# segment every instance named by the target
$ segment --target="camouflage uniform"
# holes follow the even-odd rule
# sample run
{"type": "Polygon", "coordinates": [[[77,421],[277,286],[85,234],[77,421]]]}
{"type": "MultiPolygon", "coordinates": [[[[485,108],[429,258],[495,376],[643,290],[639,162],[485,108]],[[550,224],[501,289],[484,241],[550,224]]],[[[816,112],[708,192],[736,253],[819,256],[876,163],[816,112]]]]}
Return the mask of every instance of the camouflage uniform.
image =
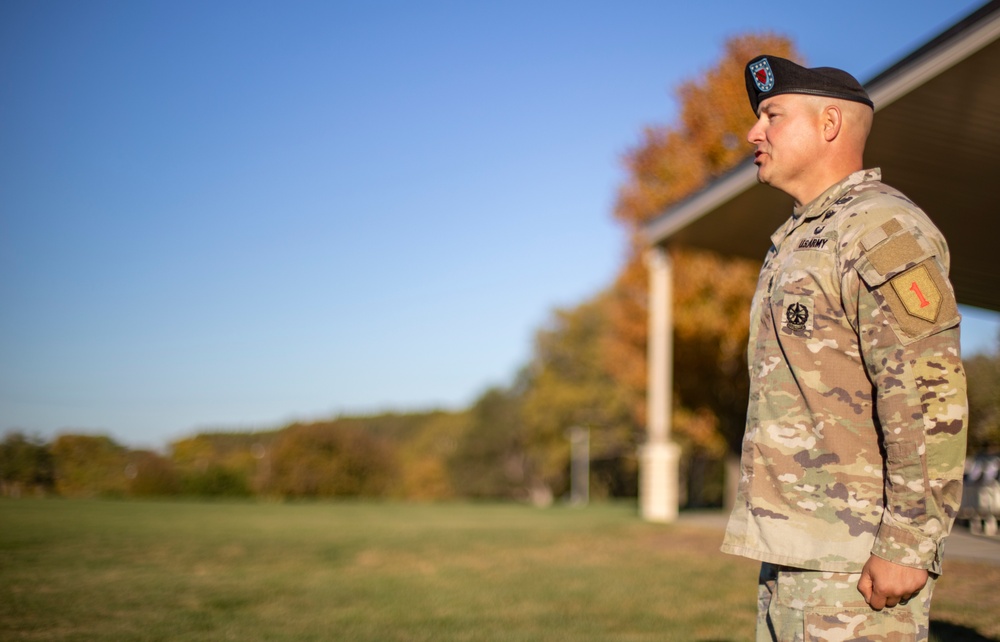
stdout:
{"type": "Polygon", "coordinates": [[[792,569],[764,563],[761,569],[758,597],[757,642],[779,640],[793,642],[820,640],[827,642],[843,642],[847,640],[864,640],[868,642],[905,642],[928,639],[929,633],[928,616],[935,577],[930,575],[927,585],[907,603],[874,612],[857,589],[860,573],[841,573],[792,569]]]}
{"type": "Polygon", "coordinates": [[[965,384],[959,346],[959,314],[948,277],[949,253],[943,238],[927,216],[902,194],[882,183],[879,169],[855,172],[800,209],[772,237],[772,244],[762,268],[752,308],[748,357],[751,385],[738,495],[722,547],[722,551],[793,568],[858,574],[871,554],[940,575],[943,541],[952,525],[961,496],[967,410],[965,384]]]}

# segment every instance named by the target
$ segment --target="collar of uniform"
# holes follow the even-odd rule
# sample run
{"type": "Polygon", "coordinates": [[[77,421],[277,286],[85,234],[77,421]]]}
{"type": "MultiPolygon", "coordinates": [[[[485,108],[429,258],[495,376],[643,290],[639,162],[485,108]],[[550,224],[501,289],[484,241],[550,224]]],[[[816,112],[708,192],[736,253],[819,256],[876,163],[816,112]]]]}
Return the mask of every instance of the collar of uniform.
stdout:
{"type": "Polygon", "coordinates": [[[853,187],[866,181],[881,180],[881,172],[879,168],[856,171],[830,187],[819,196],[809,203],[793,210],[793,217],[803,221],[815,218],[827,211],[831,205],[853,187]]]}
{"type": "Polygon", "coordinates": [[[770,239],[776,248],[781,241],[799,226],[806,221],[814,219],[828,211],[830,206],[852,188],[864,182],[881,180],[881,173],[880,168],[873,168],[854,172],[830,187],[819,196],[810,202],[802,206],[794,208],[792,216],[770,239]]]}

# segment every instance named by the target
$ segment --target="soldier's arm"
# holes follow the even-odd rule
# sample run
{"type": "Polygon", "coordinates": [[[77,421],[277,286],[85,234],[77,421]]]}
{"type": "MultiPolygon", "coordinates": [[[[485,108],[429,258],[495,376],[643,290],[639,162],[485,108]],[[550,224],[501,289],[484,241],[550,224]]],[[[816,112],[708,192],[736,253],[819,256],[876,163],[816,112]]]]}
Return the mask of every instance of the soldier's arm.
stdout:
{"type": "Polygon", "coordinates": [[[950,530],[960,502],[967,412],[964,371],[961,364],[957,307],[946,272],[946,257],[939,257],[940,249],[916,232],[903,226],[886,224],[882,234],[870,235],[861,242],[862,255],[855,267],[860,278],[857,289],[857,317],[860,350],[874,388],[874,401],[884,447],[884,513],[871,554],[897,564],[940,573],[942,542],[950,530]]]}

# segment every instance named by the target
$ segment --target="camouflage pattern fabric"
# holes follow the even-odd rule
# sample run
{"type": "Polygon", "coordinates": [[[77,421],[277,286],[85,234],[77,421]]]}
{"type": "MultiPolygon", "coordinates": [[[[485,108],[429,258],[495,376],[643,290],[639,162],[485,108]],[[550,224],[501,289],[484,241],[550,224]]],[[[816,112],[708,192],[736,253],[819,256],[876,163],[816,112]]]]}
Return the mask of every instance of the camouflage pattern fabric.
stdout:
{"type": "Polygon", "coordinates": [[[862,640],[874,642],[901,642],[924,641],[929,638],[929,612],[934,582],[933,575],[921,592],[907,602],[878,612],[871,609],[856,588],[860,574],[791,569],[763,563],[758,586],[758,611],[757,642],[780,640],[790,642],[822,641],[827,642],[845,642],[849,640],[862,640]]]}
{"type": "Polygon", "coordinates": [[[949,254],[944,239],[928,217],[901,193],[882,183],[879,169],[857,171],[800,209],[772,237],[752,307],[748,356],[751,385],[738,495],[722,548],[724,552],[803,569],[858,573],[871,554],[940,575],[943,545],[960,505],[968,404],[959,345],[960,318],[948,278],[949,254]]]}

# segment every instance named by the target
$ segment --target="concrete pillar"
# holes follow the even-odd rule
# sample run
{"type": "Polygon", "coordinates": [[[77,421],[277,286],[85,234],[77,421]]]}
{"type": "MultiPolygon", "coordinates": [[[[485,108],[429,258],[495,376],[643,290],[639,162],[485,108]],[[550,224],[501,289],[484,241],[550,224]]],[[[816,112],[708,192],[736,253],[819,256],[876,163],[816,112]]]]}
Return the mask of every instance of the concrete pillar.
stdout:
{"type": "Polygon", "coordinates": [[[669,255],[664,248],[656,247],[647,252],[646,262],[649,273],[648,383],[647,390],[647,442],[640,451],[639,499],[641,516],[648,521],[671,522],[677,520],[679,501],[678,490],[680,449],[671,439],[672,385],[673,366],[672,265],[669,255]]]}
{"type": "Polygon", "coordinates": [[[589,481],[590,475],[590,428],[574,427],[568,431],[571,446],[570,473],[571,490],[570,495],[570,504],[574,506],[585,506],[589,503],[590,487],[589,481]]]}

